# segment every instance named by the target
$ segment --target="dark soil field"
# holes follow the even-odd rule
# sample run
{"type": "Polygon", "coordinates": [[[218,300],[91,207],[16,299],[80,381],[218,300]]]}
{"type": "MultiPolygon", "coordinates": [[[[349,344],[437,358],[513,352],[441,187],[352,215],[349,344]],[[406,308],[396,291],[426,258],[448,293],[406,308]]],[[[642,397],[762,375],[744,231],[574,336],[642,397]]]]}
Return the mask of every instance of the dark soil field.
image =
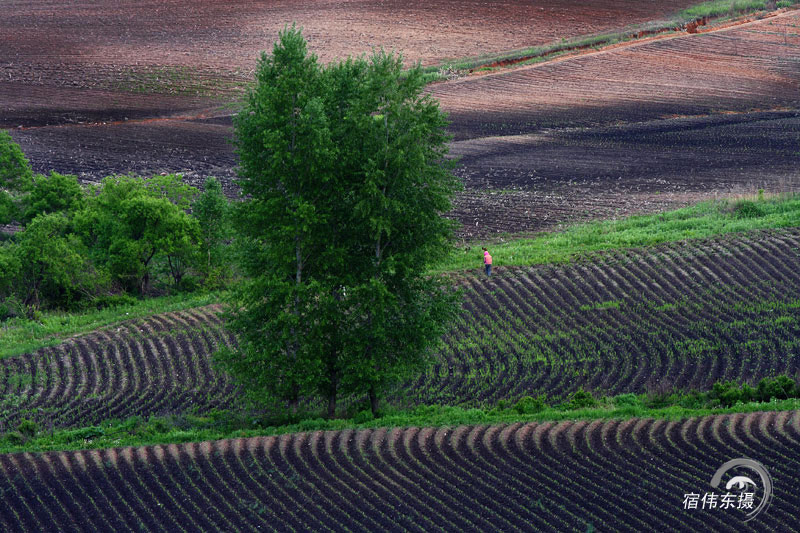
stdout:
{"type": "MultiPolygon", "coordinates": [[[[792,489],[800,484],[800,411],[709,416],[678,421],[646,419],[553,422],[489,426],[353,430],[146,447],[56,453],[0,455],[0,489],[3,495],[0,524],[4,532],[45,531],[57,524],[59,531],[499,531],[585,531],[788,532],[800,512],[800,501],[792,489]],[[754,457],[766,467],[776,486],[770,506],[750,522],[744,522],[746,510],[739,509],[735,490],[733,507],[685,509],[686,494],[726,493],[721,485],[715,492],[710,482],[716,470],[733,457],[754,457]]],[[[762,484],[753,494],[753,508],[764,498],[762,484]]]]}
{"type": "MultiPolygon", "coordinates": [[[[452,119],[452,153],[460,158],[466,189],[458,198],[453,216],[465,224],[459,235],[465,239],[493,239],[509,233],[528,233],[550,229],[567,222],[653,211],[719,196],[799,190],[800,140],[800,13],[791,10],[769,18],[702,33],[669,35],[511,70],[435,84],[430,88],[452,119]]],[[[200,37],[170,42],[168,34],[133,28],[127,51],[105,56],[120,59],[120,66],[103,67],[101,56],[81,48],[71,56],[34,58],[34,41],[26,37],[12,47],[19,60],[9,60],[0,79],[0,127],[9,127],[39,172],[54,169],[94,181],[113,173],[183,172],[187,180],[198,185],[209,174],[224,179],[228,193],[234,195],[235,159],[231,142],[230,109],[223,105],[241,91],[260,43],[247,36],[222,42],[249,43],[253,48],[233,71],[213,61],[212,51],[228,59],[233,52],[224,46],[218,51],[200,37]],[[138,67],[125,67],[137,42],[143,47],[138,67]],[[47,69],[35,61],[49,61],[47,69]]],[[[108,41],[105,48],[123,47],[110,38],[111,31],[104,26],[86,32],[86,40],[108,41]]],[[[579,24],[564,32],[571,36],[587,29],[579,24]]],[[[443,11],[435,1],[424,9],[443,11]]],[[[424,45],[411,39],[412,50],[424,45]]],[[[231,24],[231,19],[222,17],[220,25],[231,24]]],[[[623,20],[608,18],[609,26],[623,20]]]]}
{"type": "MultiPolygon", "coordinates": [[[[468,275],[461,280],[465,293],[463,314],[430,369],[418,379],[401,385],[387,400],[398,408],[436,404],[492,408],[501,400],[513,403],[526,396],[547,395],[551,402],[560,401],[581,387],[598,397],[626,393],[668,393],[677,390],[708,390],[720,379],[755,385],[760,379],[784,373],[796,377],[800,372],[800,230],[795,229],[663,246],[648,250],[608,253],[571,265],[506,269],[498,265],[491,279],[468,275]]],[[[43,428],[83,427],[132,416],[175,415],[236,407],[238,394],[228,377],[215,371],[210,356],[217,347],[236,342],[223,328],[216,306],[207,308],[140,319],[69,340],[59,346],[0,360],[0,432],[17,426],[22,419],[33,419],[43,428]]]]}

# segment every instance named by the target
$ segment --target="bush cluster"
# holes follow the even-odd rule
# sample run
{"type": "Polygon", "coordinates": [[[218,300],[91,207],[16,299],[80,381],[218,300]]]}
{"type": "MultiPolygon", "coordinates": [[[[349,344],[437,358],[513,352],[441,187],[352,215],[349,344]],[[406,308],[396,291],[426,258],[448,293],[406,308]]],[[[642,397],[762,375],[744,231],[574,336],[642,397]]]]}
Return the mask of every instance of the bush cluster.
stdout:
{"type": "Polygon", "coordinates": [[[218,286],[229,273],[222,247],[227,237],[228,202],[214,178],[206,182],[203,192],[183,183],[179,175],[160,175],[147,179],[131,176],[113,176],[92,187],[82,187],[75,176],[52,172],[48,175],[33,174],[29,163],[8,134],[0,131],[0,224],[15,223],[15,227],[0,231],[0,320],[17,315],[35,318],[40,309],[76,310],[92,306],[103,307],[139,296],[195,289],[207,283],[218,286]]]}
{"type": "Polygon", "coordinates": [[[800,398],[800,383],[786,375],[779,375],[771,378],[764,378],[755,386],[727,381],[717,381],[709,391],[675,391],[643,394],[625,393],[609,398],[597,398],[581,388],[574,392],[565,400],[560,402],[549,400],[546,395],[530,396],[523,397],[511,407],[506,400],[499,401],[494,411],[500,412],[511,409],[519,414],[535,414],[551,408],[559,410],[573,410],[596,407],[606,405],[635,414],[636,409],[657,409],[676,406],[691,409],[711,409],[719,407],[731,407],[739,403],[762,402],[800,398]]]}

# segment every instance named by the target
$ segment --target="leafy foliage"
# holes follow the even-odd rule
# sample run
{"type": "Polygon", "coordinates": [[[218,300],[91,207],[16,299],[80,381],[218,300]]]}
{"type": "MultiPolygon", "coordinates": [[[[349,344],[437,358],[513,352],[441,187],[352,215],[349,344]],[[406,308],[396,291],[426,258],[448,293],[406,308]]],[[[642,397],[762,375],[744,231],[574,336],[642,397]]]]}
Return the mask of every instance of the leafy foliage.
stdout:
{"type": "Polygon", "coordinates": [[[152,187],[142,180],[134,177],[114,177],[105,179],[97,194],[88,199],[86,208],[75,214],[75,224],[77,232],[91,251],[92,258],[97,265],[108,270],[113,279],[128,291],[146,293],[150,287],[154,262],[167,263],[174,286],[179,286],[198,238],[199,228],[196,220],[192,218],[181,208],[181,204],[189,206],[186,196],[193,191],[181,183],[179,178],[175,175],[161,179],[152,187]]]}
{"type": "Polygon", "coordinates": [[[64,214],[54,213],[37,216],[19,236],[13,247],[9,247],[5,254],[12,265],[14,276],[4,277],[11,280],[29,314],[36,312],[43,305],[71,308],[85,295],[92,293],[95,287],[102,282],[93,270],[87,259],[84,246],[71,231],[70,221],[64,214]]]}
{"type": "Polygon", "coordinates": [[[0,131],[0,190],[4,189],[8,191],[23,192],[27,190],[30,186],[33,176],[31,167],[20,147],[16,144],[8,133],[4,131],[0,131]]]}
{"type": "Polygon", "coordinates": [[[450,208],[450,198],[458,184],[444,159],[446,148],[445,120],[436,103],[422,92],[425,83],[419,67],[403,73],[401,59],[385,52],[320,68],[297,28],[284,29],[270,56],[262,55],[256,74],[257,83],[235,120],[242,192],[250,197],[235,212],[242,271],[251,278],[241,283],[233,299],[229,322],[241,339],[238,350],[221,350],[217,359],[260,399],[283,400],[295,407],[301,397],[320,395],[328,399],[328,414],[333,417],[338,394],[369,394],[374,414],[379,392],[389,383],[423,365],[457,307],[455,296],[441,281],[425,276],[426,264],[448,251],[452,224],[439,216],[450,208]]]}
{"type": "Polygon", "coordinates": [[[230,225],[229,220],[230,214],[229,203],[222,190],[221,184],[214,178],[208,178],[205,182],[203,191],[192,206],[192,215],[197,221],[200,229],[198,267],[206,279],[206,286],[210,285],[209,278],[213,278],[213,283],[219,283],[219,278],[225,274],[222,270],[226,263],[224,245],[230,234],[230,225]]]}
{"type": "Polygon", "coordinates": [[[85,193],[79,184],[76,176],[60,174],[52,171],[49,176],[41,175],[36,175],[33,179],[30,195],[25,199],[24,216],[24,221],[30,221],[40,214],[60,212],[72,212],[80,210],[85,204],[85,193]]]}

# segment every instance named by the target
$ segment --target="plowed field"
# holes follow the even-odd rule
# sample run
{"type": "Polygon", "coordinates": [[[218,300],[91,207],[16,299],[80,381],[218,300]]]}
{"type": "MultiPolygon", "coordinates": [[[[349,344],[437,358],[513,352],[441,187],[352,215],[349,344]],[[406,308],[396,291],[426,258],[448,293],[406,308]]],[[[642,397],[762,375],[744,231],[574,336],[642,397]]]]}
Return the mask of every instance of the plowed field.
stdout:
{"type": "MultiPolygon", "coordinates": [[[[787,532],[796,524],[800,503],[793,489],[800,484],[800,411],[711,416],[677,421],[642,419],[431,428],[415,428],[303,433],[282,436],[162,446],[57,453],[0,455],[0,526],[5,531],[211,531],[598,531],[787,532]],[[684,509],[684,495],[714,492],[709,481],[720,466],[736,457],[750,457],[764,464],[774,481],[774,498],[769,507],[750,523],[743,522],[746,511],[733,507],[684,509]]],[[[754,505],[759,505],[763,493],[754,492],[754,505]]]]}
{"type": "MultiPolygon", "coordinates": [[[[748,236],[662,246],[651,250],[606,254],[598,259],[567,266],[548,266],[506,270],[499,265],[491,279],[466,276],[464,313],[432,368],[417,380],[402,385],[388,399],[400,407],[430,404],[492,407],[500,400],[516,401],[523,396],[545,394],[558,401],[582,386],[600,396],[624,393],[671,392],[674,388],[707,390],[718,380],[756,383],[762,378],[784,373],[794,376],[800,372],[800,229],[777,232],[758,232],[748,236]]],[[[228,379],[213,370],[209,355],[220,345],[236,342],[223,329],[215,307],[134,321],[29,354],[0,360],[0,430],[15,427],[24,418],[34,419],[44,428],[95,425],[112,418],[206,412],[214,408],[236,408],[237,391],[228,379]]]]}
{"type": "Polygon", "coordinates": [[[462,172],[467,188],[454,215],[465,224],[464,237],[486,237],[496,233],[544,230],[566,220],[610,217],[621,213],[653,211],[719,195],[752,193],[761,188],[770,191],[797,191],[800,187],[798,140],[800,133],[800,16],[797,12],[705,34],[664,38],[475,79],[471,78],[436,85],[431,91],[449,112],[456,140],[451,151],[462,158],[462,172]]]}
{"type": "MultiPolygon", "coordinates": [[[[510,71],[435,84],[431,89],[453,121],[453,154],[462,158],[461,174],[467,187],[456,203],[455,217],[465,224],[460,234],[467,239],[549,229],[567,221],[610,217],[632,212],[651,212],[719,195],[798,190],[798,140],[800,127],[800,12],[790,11],[774,17],[703,34],[669,36],[510,71]]],[[[218,110],[218,97],[229,98],[250,74],[223,69],[211,59],[196,62],[197,70],[187,71],[178,60],[192,57],[198,41],[188,38],[159,49],[169,37],[155,31],[130,41],[152,38],[154,45],[142,48],[141,67],[118,71],[80,60],[86,47],[39,79],[14,70],[27,62],[10,60],[0,80],[0,127],[56,125],[16,129],[12,133],[40,172],[53,168],[95,180],[114,172],[150,173],[183,171],[195,184],[208,174],[224,178],[232,195],[235,160],[231,145],[230,110],[218,110]],[[175,64],[167,62],[162,49],[175,51],[175,64]],[[92,67],[97,73],[84,77],[83,69],[92,67]],[[86,87],[81,80],[96,79],[101,81],[86,87]],[[54,85],[63,73],[64,87],[54,85]]],[[[429,9],[444,9],[434,1],[429,9]]]]}

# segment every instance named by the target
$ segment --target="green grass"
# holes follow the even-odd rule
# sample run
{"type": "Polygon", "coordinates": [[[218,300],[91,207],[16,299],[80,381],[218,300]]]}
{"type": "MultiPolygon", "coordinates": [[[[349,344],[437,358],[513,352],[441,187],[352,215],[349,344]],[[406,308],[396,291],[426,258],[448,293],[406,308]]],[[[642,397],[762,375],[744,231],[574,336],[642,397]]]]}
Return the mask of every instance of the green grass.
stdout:
{"type": "Polygon", "coordinates": [[[55,312],[42,312],[39,320],[30,320],[19,318],[12,318],[0,324],[0,358],[27,353],[43,347],[55,345],[71,336],[92,331],[105,326],[131,319],[218,303],[222,300],[222,293],[211,293],[188,295],[182,294],[171,296],[151,298],[130,304],[81,313],[55,312]]]}
{"type": "MultiPolygon", "coordinates": [[[[682,240],[707,238],[731,233],[762,229],[771,229],[800,226],[800,195],[790,194],[771,197],[760,196],[751,200],[728,200],[703,202],[692,206],[660,214],[633,216],[618,220],[592,222],[569,227],[562,231],[544,234],[536,237],[495,244],[490,248],[495,266],[526,266],[549,263],[566,263],[588,253],[641,247],[682,240]]],[[[433,269],[432,273],[463,271],[482,267],[481,243],[477,242],[464,249],[456,250],[433,269]]]]}
{"type": "Polygon", "coordinates": [[[279,435],[307,431],[407,427],[445,427],[482,424],[504,424],[549,421],[648,418],[675,420],[719,414],[793,410],[800,409],[800,399],[774,400],[767,403],[740,403],[730,408],[687,408],[676,405],[659,408],[646,408],[631,393],[603,401],[597,407],[574,409],[547,407],[539,412],[530,414],[516,412],[515,408],[468,409],[446,406],[420,406],[412,411],[395,411],[375,419],[360,421],[358,416],[348,419],[307,418],[293,424],[262,426],[255,421],[248,423],[235,413],[222,411],[206,416],[182,415],[174,417],[153,417],[147,420],[135,417],[122,421],[113,421],[96,426],[55,430],[50,432],[41,428],[27,429],[27,436],[23,436],[23,431],[7,432],[0,440],[0,453],[61,451],[192,442],[233,438],[279,435]],[[626,402],[632,396],[634,401],[626,402]]]}
{"type": "Polygon", "coordinates": [[[688,8],[680,12],[679,16],[682,18],[687,18],[691,19],[705,17],[714,17],[723,16],[729,14],[733,2],[733,10],[737,13],[741,13],[766,10],[766,1],[762,0],[712,0],[688,8]]]}

